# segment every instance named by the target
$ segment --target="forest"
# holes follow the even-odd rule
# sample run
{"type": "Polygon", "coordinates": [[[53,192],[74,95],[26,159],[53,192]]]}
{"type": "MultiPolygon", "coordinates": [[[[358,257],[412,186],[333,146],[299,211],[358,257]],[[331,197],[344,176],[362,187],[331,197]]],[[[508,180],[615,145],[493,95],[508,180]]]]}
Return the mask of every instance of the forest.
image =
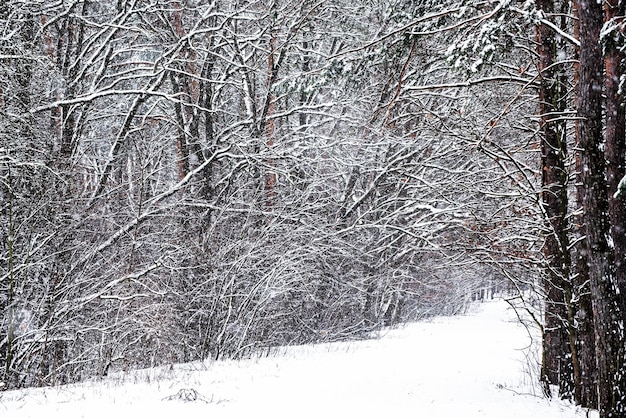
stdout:
{"type": "Polygon", "coordinates": [[[332,0],[4,0],[0,5],[0,379],[3,389],[66,384],[125,370],[206,359],[239,358],[289,345],[366,338],[387,327],[434,315],[460,314],[473,301],[499,291],[542,332],[541,383],[546,396],[558,396],[600,411],[600,417],[626,417],[626,235],[626,125],[623,97],[626,79],[626,2],[619,0],[485,0],[332,0]]]}

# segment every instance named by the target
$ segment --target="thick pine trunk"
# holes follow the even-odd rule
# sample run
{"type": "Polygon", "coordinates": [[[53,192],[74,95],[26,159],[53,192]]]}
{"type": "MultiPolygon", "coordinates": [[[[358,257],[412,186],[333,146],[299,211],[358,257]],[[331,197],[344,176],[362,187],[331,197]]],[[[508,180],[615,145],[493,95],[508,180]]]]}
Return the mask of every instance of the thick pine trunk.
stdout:
{"type": "MultiPolygon", "coordinates": [[[[605,70],[606,78],[605,82],[606,110],[606,145],[607,177],[609,192],[609,210],[611,226],[611,234],[614,245],[616,276],[618,285],[621,292],[626,292],[626,200],[622,198],[614,198],[613,194],[617,189],[620,181],[625,173],[625,155],[626,151],[625,140],[626,131],[625,127],[626,113],[622,105],[623,97],[620,91],[620,79],[623,74],[621,62],[625,55],[619,51],[619,47],[607,41],[605,48],[605,70]]],[[[618,0],[606,0],[604,4],[605,16],[607,22],[617,17],[620,13],[618,0]]],[[[622,315],[626,314],[626,298],[620,298],[622,315]]]]}
{"type": "MultiPolygon", "coordinates": [[[[589,284],[589,273],[587,244],[585,239],[581,239],[585,233],[584,217],[580,213],[574,217],[574,231],[576,242],[573,248],[573,271],[572,278],[574,294],[573,298],[578,301],[575,307],[576,330],[575,343],[580,374],[580,380],[576,385],[574,394],[576,403],[588,408],[597,408],[597,367],[595,357],[595,338],[593,314],[589,284]]],[[[575,161],[576,175],[576,203],[578,208],[582,208],[584,192],[583,181],[583,167],[580,152],[577,152],[575,161]]],[[[578,19],[578,0],[572,0],[572,12],[574,16],[574,35],[576,39],[580,39],[580,27],[578,19]]],[[[574,83],[577,93],[579,85],[579,64],[574,64],[575,68],[574,75],[574,83]]],[[[580,150],[579,122],[575,122],[576,143],[575,149],[580,150]]],[[[579,58],[579,51],[576,48],[574,56],[576,63],[579,58]]],[[[577,100],[578,92],[575,96],[575,106],[577,109],[577,100]]]]}
{"type": "Polygon", "coordinates": [[[603,151],[602,120],[603,59],[599,43],[599,37],[603,22],[603,13],[602,4],[592,0],[580,0],[578,9],[580,26],[580,58],[578,100],[579,136],[581,150],[582,178],[584,190],[583,203],[587,248],[591,297],[594,319],[598,373],[598,407],[601,417],[626,417],[624,381],[623,373],[624,369],[623,324],[619,303],[613,249],[609,243],[610,231],[605,155],[603,151]]]}
{"type": "MultiPolygon", "coordinates": [[[[547,263],[543,286],[546,294],[543,348],[542,380],[545,391],[549,394],[549,385],[558,385],[561,397],[571,397],[574,390],[574,373],[572,359],[575,355],[575,347],[570,342],[570,335],[573,330],[571,310],[571,284],[569,276],[570,262],[567,211],[568,207],[566,159],[567,155],[566,128],[562,115],[566,94],[556,62],[558,44],[553,30],[544,24],[537,26],[536,33],[540,80],[539,96],[540,118],[542,182],[542,203],[546,226],[544,252],[547,263]]],[[[547,15],[554,14],[554,0],[538,0],[535,5],[547,15]]]]}

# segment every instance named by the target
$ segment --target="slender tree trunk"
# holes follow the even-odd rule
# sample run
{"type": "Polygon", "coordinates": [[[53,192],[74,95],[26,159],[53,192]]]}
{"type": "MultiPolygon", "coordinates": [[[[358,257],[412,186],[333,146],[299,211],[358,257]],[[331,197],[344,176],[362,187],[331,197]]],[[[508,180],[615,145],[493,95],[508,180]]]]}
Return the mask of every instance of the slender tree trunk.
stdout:
{"type": "MultiPolygon", "coordinates": [[[[272,20],[270,30],[268,63],[267,78],[267,94],[262,117],[266,147],[271,151],[275,144],[275,134],[276,126],[273,118],[275,111],[275,96],[272,90],[274,84],[277,78],[283,56],[282,53],[277,56],[278,37],[274,22],[272,20]]],[[[265,203],[268,208],[272,207],[275,203],[276,195],[275,186],[276,188],[277,177],[275,171],[275,162],[271,157],[265,161],[267,165],[264,184],[265,194],[265,203]]],[[[278,12],[278,5],[276,1],[273,1],[269,9],[270,15],[270,19],[274,20],[278,12]]]]}
{"type": "MultiPolygon", "coordinates": [[[[178,176],[180,181],[186,176],[189,171],[189,154],[187,136],[185,131],[186,123],[184,113],[183,106],[180,102],[176,102],[174,107],[176,116],[177,128],[176,151],[177,156],[178,176]]],[[[170,78],[175,92],[178,93],[184,93],[178,79],[178,75],[172,73],[170,78]]]]}
{"type": "Polygon", "coordinates": [[[599,43],[599,37],[603,22],[602,4],[592,0],[580,0],[578,9],[580,26],[580,60],[578,97],[579,137],[581,150],[582,176],[584,191],[583,206],[587,246],[591,299],[593,308],[598,372],[598,407],[601,418],[626,416],[625,400],[626,395],[624,373],[624,332],[617,285],[613,249],[609,242],[610,230],[605,157],[603,150],[602,121],[603,60],[599,43]]]}
{"type": "MultiPolygon", "coordinates": [[[[274,95],[271,91],[274,80],[275,62],[275,58],[277,43],[276,33],[272,33],[269,44],[270,51],[268,58],[268,75],[267,80],[268,96],[267,111],[265,117],[265,129],[266,145],[270,150],[274,147],[275,141],[275,124],[273,117],[275,110],[275,99],[274,95]]],[[[275,195],[276,175],[273,169],[275,163],[271,158],[267,160],[268,170],[265,176],[265,184],[266,206],[270,207],[274,205],[275,195]]]]}
{"type": "MultiPolygon", "coordinates": [[[[190,169],[189,164],[189,153],[188,140],[186,132],[187,122],[188,118],[183,103],[184,99],[175,103],[175,110],[177,125],[177,130],[176,149],[179,180],[181,180],[186,176],[190,169]]],[[[174,1],[170,3],[173,10],[172,17],[172,21],[175,35],[179,40],[185,35],[185,30],[183,26],[183,9],[179,1],[174,1]]],[[[170,78],[175,93],[188,98],[188,91],[186,91],[186,75],[171,73],[170,78]]],[[[185,59],[185,52],[184,50],[179,53],[181,59],[185,59]]]]}

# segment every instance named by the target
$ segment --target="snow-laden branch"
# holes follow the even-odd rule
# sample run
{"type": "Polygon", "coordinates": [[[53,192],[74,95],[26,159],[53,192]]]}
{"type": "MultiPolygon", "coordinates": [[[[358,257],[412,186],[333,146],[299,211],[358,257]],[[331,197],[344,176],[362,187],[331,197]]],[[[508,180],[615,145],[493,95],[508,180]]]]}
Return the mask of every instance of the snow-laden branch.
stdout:
{"type": "Polygon", "coordinates": [[[409,91],[422,91],[446,89],[452,89],[465,88],[488,83],[500,83],[505,82],[517,84],[521,84],[525,86],[536,84],[536,77],[530,79],[522,77],[517,77],[509,75],[503,75],[499,76],[493,76],[463,81],[435,84],[417,85],[408,85],[404,88],[409,91]]]}
{"type": "Polygon", "coordinates": [[[547,19],[541,19],[541,24],[542,24],[549,27],[550,29],[554,30],[557,34],[571,43],[576,47],[580,47],[580,41],[571,35],[565,32],[560,28],[552,22],[547,19]]]}
{"type": "Polygon", "coordinates": [[[31,113],[36,113],[55,109],[61,106],[89,103],[97,99],[112,96],[139,96],[146,95],[152,97],[160,97],[175,102],[179,101],[178,98],[181,94],[172,94],[157,90],[131,89],[107,89],[95,92],[69,99],[61,99],[42,106],[37,107],[30,110],[31,113]]]}
{"type": "MultiPolygon", "coordinates": [[[[446,10],[439,12],[428,14],[412,21],[404,26],[365,44],[365,45],[355,48],[339,52],[328,58],[332,59],[358,52],[369,48],[387,40],[392,37],[406,32],[416,26],[422,23],[461,11],[462,7],[446,10]]],[[[439,33],[454,29],[461,25],[485,18],[485,15],[480,15],[452,25],[447,27],[438,29],[435,31],[431,31],[422,33],[416,32],[415,35],[430,35],[435,33],[439,33]]]]}
{"type": "MultiPolygon", "coordinates": [[[[121,227],[107,239],[81,259],[77,266],[82,266],[95,255],[103,251],[112,245],[123,236],[143,222],[152,217],[168,209],[167,207],[157,207],[146,211],[121,227]]],[[[184,178],[167,190],[147,200],[144,204],[147,208],[150,204],[154,206],[178,192],[186,186],[192,178],[203,171],[206,167],[217,159],[228,155],[236,158],[237,156],[229,153],[231,147],[230,146],[215,151],[209,158],[196,168],[188,173],[184,178]]]]}
{"type": "Polygon", "coordinates": [[[110,281],[100,288],[95,292],[83,297],[69,301],[69,309],[75,309],[94,300],[99,298],[106,299],[119,298],[111,295],[106,295],[107,292],[122,283],[129,281],[134,281],[146,275],[160,267],[160,263],[155,263],[140,271],[132,274],[128,274],[110,281]]]}
{"type": "Polygon", "coordinates": [[[618,185],[617,189],[613,195],[613,199],[623,198],[626,193],[626,176],[624,176],[620,181],[618,185]]]}

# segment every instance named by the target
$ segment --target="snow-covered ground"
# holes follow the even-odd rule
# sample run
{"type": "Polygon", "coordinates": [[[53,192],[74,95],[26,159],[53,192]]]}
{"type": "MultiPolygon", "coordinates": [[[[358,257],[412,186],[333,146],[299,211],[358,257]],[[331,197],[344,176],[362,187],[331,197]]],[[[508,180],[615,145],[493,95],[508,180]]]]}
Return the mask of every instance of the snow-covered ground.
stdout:
{"type": "Polygon", "coordinates": [[[373,417],[390,416],[413,417],[458,417],[529,418],[585,417],[587,412],[564,402],[542,398],[533,386],[533,372],[527,360],[530,337],[525,328],[515,321],[515,315],[502,300],[483,303],[466,316],[434,319],[387,332],[380,340],[288,348],[279,355],[252,360],[194,363],[141,371],[76,385],[53,388],[0,392],[0,417],[64,417],[114,418],[131,417],[171,418],[218,417],[373,417]],[[185,388],[187,397],[197,400],[183,401],[177,396],[185,388]]]}

